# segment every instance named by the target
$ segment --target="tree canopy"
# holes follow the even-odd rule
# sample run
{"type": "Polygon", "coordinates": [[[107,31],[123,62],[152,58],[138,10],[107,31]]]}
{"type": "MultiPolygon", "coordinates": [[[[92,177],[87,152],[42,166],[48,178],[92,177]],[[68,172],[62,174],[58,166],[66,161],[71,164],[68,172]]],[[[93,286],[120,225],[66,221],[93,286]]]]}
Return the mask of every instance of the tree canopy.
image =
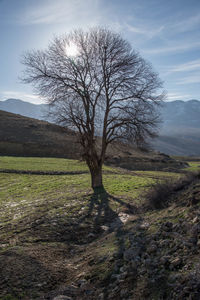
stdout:
{"type": "Polygon", "coordinates": [[[70,33],[54,39],[46,50],[35,50],[27,52],[24,56],[23,62],[26,66],[24,77],[24,82],[33,84],[39,94],[46,99],[49,104],[53,105],[53,113],[57,121],[79,133],[80,141],[84,151],[83,155],[90,170],[92,178],[92,188],[102,186],[102,168],[108,144],[118,139],[131,142],[144,142],[146,138],[154,136],[158,120],[158,115],[156,109],[157,104],[163,100],[164,95],[161,90],[162,84],[157,73],[153,71],[152,66],[142,58],[138,52],[132,49],[131,45],[118,34],[103,28],[93,28],[88,31],[76,30],[70,33]],[[101,151],[97,152],[96,141],[97,136],[101,136],[101,151]]]}

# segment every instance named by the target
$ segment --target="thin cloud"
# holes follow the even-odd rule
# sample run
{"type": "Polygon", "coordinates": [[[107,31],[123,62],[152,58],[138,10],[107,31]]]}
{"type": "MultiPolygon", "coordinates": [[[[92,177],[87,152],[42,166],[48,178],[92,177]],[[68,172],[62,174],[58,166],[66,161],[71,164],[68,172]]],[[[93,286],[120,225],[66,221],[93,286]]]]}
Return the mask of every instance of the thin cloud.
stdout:
{"type": "Polygon", "coordinates": [[[99,0],[85,0],[84,2],[81,0],[72,0],[74,1],[66,0],[59,0],[55,1],[51,0],[46,0],[36,6],[30,7],[24,12],[20,18],[20,23],[25,24],[55,24],[65,22],[70,22],[78,19],[83,17],[87,18],[93,13],[91,12],[97,11],[99,0]],[[88,6],[90,8],[88,11],[88,6]]]}
{"type": "Polygon", "coordinates": [[[192,76],[190,75],[196,71],[200,71],[200,59],[198,59],[196,60],[190,61],[186,63],[175,65],[161,68],[163,77],[164,76],[168,76],[172,74],[180,73],[182,72],[187,74],[187,71],[190,76],[192,76]]]}
{"type": "Polygon", "coordinates": [[[196,74],[194,75],[186,76],[183,78],[177,81],[177,84],[182,85],[189,84],[193,84],[200,83],[200,74],[196,74]]]}
{"type": "Polygon", "coordinates": [[[150,49],[143,50],[144,53],[155,55],[156,54],[162,54],[175,53],[184,52],[192,49],[199,48],[200,46],[200,42],[186,43],[185,41],[185,44],[173,46],[159,47],[158,48],[150,49]]]}
{"type": "Polygon", "coordinates": [[[180,64],[174,67],[169,71],[171,72],[180,72],[191,71],[199,69],[200,71],[200,59],[196,60],[195,60],[182,64],[180,64]]]}
{"type": "Polygon", "coordinates": [[[178,33],[182,32],[186,32],[194,29],[200,25],[200,14],[196,14],[188,18],[183,18],[185,19],[178,22],[176,22],[171,26],[169,27],[173,28],[173,32],[178,33]]]}
{"type": "Polygon", "coordinates": [[[133,33],[140,34],[144,35],[150,38],[151,38],[158,35],[163,31],[164,27],[165,26],[160,26],[158,29],[144,28],[133,26],[126,23],[125,26],[129,31],[133,33]]]}
{"type": "Polygon", "coordinates": [[[171,101],[180,100],[186,100],[191,98],[192,96],[189,94],[173,93],[168,93],[167,96],[167,100],[171,101]]]}

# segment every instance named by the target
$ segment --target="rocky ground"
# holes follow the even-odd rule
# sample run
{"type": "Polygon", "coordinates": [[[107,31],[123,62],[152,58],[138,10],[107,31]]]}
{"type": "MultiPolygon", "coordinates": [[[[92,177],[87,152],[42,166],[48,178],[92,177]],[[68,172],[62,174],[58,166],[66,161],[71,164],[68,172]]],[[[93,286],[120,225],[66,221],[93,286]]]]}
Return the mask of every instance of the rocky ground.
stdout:
{"type": "MultiPolygon", "coordinates": [[[[10,247],[0,252],[0,300],[36,299],[51,300],[90,300],[94,299],[105,300],[172,299],[200,299],[200,179],[195,179],[191,184],[171,196],[166,209],[154,210],[147,207],[137,208],[127,206],[117,215],[107,208],[103,220],[98,217],[98,212],[82,226],[78,223],[74,226],[62,228],[62,232],[55,231],[54,243],[50,243],[45,239],[32,243],[25,241],[23,247],[17,246],[17,241],[14,239],[10,241],[10,247]]],[[[42,221],[38,219],[32,228],[37,236],[38,225],[42,221]]],[[[102,196],[99,205],[106,206],[105,200],[102,196]]],[[[51,221],[52,225],[56,225],[56,219],[51,221]]]]}
{"type": "Polygon", "coordinates": [[[110,299],[108,300],[127,299],[131,300],[142,299],[200,299],[200,208],[199,204],[200,198],[200,182],[196,181],[182,191],[175,198],[174,196],[168,208],[158,211],[147,211],[145,215],[142,212],[132,215],[125,214],[121,216],[123,220],[121,224],[117,223],[113,225],[114,232],[104,234],[100,241],[106,244],[106,241],[115,237],[114,243],[118,245],[117,251],[109,252],[97,259],[94,257],[88,261],[88,252],[90,256],[93,248],[100,246],[94,242],[85,250],[86,255],[76,261],[79,266],[78,275],[82,269],[82,265],[88,264],[96,267],[104,265],[108,268],[108,272],[102,281],[91,273],[87,271],[85,275],[74,279],[69,285],[64,286],[59,290],[51,292],[43,297],[43,299],[63,300],[82,299],[110,299]],[[196,198],[195,206],[191,200],[196,198]]]}

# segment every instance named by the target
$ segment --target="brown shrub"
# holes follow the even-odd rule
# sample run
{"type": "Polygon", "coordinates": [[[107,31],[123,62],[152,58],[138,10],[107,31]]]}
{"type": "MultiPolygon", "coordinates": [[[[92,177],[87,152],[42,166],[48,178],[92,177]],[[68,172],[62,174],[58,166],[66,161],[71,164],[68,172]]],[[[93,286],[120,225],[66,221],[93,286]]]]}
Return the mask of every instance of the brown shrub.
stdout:
{"type": "Polygon", "coordinates": [[[198,173],[189,173],[184,176],[184,177],[177,179],[175,179],[171,178],[161,182],[161,181],[158,182],[154,185],[152,187],[146,194],[145,196],[146,202],[148,207],[154,209],[161,209],[167,207],[170,201],[170,197],[175,193],[183,189],[196,179],[196,178],[200,176],[200,175],[199,171],[198,173]]]}

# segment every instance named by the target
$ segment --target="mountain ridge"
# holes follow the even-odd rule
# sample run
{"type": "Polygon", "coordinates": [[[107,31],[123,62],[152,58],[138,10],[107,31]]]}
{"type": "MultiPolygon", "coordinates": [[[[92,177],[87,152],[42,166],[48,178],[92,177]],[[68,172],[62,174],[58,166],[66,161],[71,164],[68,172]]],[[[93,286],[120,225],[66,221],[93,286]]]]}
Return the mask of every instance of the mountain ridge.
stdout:
{"type": "MultiPolygon", "coordinates": [[[[164,102],[159,109],[160,109],[160,116],[163,121],[160,127],[159,132],[159,137],[151,142],[151,147],[156,150],[163,152],[170,155],[200,156],[200,101],[196,99],[192,99],[187,101],[179,100],[164,102]]],[[[50,118],[48,116],[48,104],[35,104],[24,101],[23,100],[10,98],[4,101],[0,101],[0,110],[1,110],[40,120],[51,122],[50,118]]]]}
{"type": "Polygon", "coordinates": [[[32,103],[19,99],[9,98],[9,99],[2,101],[0,101],[0,110],[2,110],[13,113],[22,115],[28,117],[37,119],[42,120],[47,120],[46,114],[47,116],[48,105],[46,104],[36,104],[32,103]]]}

